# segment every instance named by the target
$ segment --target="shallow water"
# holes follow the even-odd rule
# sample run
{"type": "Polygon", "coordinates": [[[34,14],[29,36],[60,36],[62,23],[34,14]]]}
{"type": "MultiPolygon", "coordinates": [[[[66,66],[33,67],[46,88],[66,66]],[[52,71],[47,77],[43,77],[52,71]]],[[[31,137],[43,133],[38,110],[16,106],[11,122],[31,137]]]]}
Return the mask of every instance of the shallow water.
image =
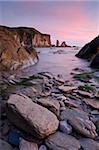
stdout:
{"type": "Polygon", "coordinates": [[[71,76],[70,73],[73,72],[74,67],[75,68],[79,68],[87,71],[91,71],[91,68],[89,66],[89,62],[88,62],[85,60],[80,59],[76,57],[75,56],[76,52],[77,54],[79,50],[77,50],[73,48],[51,48],[53,49],[49,48],[36,48],[36,49],[39,53],[38,52],[39,58],[39,62],[35,65],[18,72],[18,75],[24,76],[24,75],[28,76],[32,75],[36,73],[43,72],[50,72],[55,75],[61,74],[65,79],[70,79],[71,76]],[[57,52],[58,51],[60,52],[57,52]]]}

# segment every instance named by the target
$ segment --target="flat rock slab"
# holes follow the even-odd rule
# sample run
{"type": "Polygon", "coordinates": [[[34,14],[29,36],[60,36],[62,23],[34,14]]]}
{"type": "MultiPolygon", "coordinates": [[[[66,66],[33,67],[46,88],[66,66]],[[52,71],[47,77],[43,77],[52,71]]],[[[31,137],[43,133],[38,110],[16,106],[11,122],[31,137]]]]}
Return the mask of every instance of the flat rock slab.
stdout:
{"type": "Polygon", "coordinates": [[[59,116],[60,106],[59,102],[54,100],[50,100],[46,98],[47,99],[42,99],[36,100],[38,101],[36,102],[44,107],[48,108],[48,110],[52,111],[55,115],[59,116]]]}
{"type": "Polygon", "coordinates": [[[56,132],[56,133],[49,136],[45,141],[46,144],[49,149],[54,150],[79,150],[80,148],[80,144],[78,140],[72,136],[59,132],[56,132]]]}
{"type": "Polygon", "coordinates": [[[5,141],[0,139],[0,150],[13,150],[12,146],[5,141]]]}
{"type": "Polygon", "coordinates": [[[92,94],[88,92],[79,90],[79,91],[76,92],[81,96],[82,96],[86,98],[91,98],[92,96],[92,94]]]}
{"type": "Polygon", "coordinates": [[[77,87],[67,86],[61,85],[63,86],[59,86],[58,89],[65,93],[71,93],[72,91],[77,89],[77,87]]]}
{"type": "Polygon", "coordinates": [[[27,140],[21,139],[20,144],[19,148],[20,146],[20,150],[38,150],[38,145],[36,143],[25,141],[27,140]]]}
{"type": "Polygon", "coordinates": [[[88,138],[82,138],[81,140],[80,138],[80,143],[83,149],[84,150],[99,150],[99,143],[98,142],[88,138]]]}
{"type": "Polygon", "coordinates": [[[84,99],[84,102],[88,105],[96,109],[99,109],[99,101],[94,99],[84,99]]]}
{"type": "Polygon", "coordinates": [[[86,113],[82,111],[69,109],[65,109],[67,110],[62,111],[60,117],[61,120],[65,120],[69,122],[69,123],[74,129],[74,130],[83,135],[87,137],[94,138],[97,136],[96,129],[96,128],[93,122],[89,120],[89,118],[87,114],[88,113],[86,113]]]}
{"type": "Polygon", "coordinates": [[[45,108],[33,102],[32,101],[31,99],[24,95],[20,94],[21,95],[13,94],[12,94],[8,100],[7,105],[7,114],[10,121],[19,128],[28,133],[34,136],[39,139],[45,138],[47,136],[53,133],[57,130],[59,122],[57,118],[52,112],[45,108]]]}

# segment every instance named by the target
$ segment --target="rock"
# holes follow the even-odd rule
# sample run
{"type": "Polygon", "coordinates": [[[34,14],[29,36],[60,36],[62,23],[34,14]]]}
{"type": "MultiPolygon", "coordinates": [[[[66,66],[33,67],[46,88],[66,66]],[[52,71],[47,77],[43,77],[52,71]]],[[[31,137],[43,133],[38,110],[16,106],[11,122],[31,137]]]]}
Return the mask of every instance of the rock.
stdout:
{"type": "Polygon", "coordinates": [[[83,101],[88,105],[96,109],[99,109],[99,101],[94,99],[84,99],[83,101]]]}
{"type": "MultiPolygon", "coordinates": [[[[11,70],[15,70],[21,68],[25,68],[29,66],[33,65],[38,62],[38,57],[36,51],[32,46],[32,43],[31,46],[31,50],[27,48],[26,47],[21,45],[20,37],[19,32],[15,31],[18,29],[11,30],[11,28],[6,27],[2,27],[1,25],[0,30],[0,38],[1,36],[0,41],[0,70],[4,70],[6,71],[11,70]]],[[[22,32],[21,35],[22,37],[22,32]]]]}
{"type": "Polygon", "coordinates": [[[92,94],[88,92],[79,90],[79,91],[76,92],[81,96],[82,96],[86,98],[91,98],[92,96],[92,94]]]}
{"type": "Polygon", "coordinates": [[[86,150],[99,150],[99,143],[98,142],[88,138],[82,138],[81,140],[80,138],[80,143],[83,149],[86,150]]]}
{"type": "Polygon", "coordinates": [[[59,127],[60,131],[64,133],[69,134],[72,132],[72,127],[66,122],[68,121],[60,121],[59,123],[59,127]]]}
{"type": "Polygon", "coordinates": [[[88,116],[87,113],[86,113],[82,111],[69,109],[65,109],[67,110],[62,111],[60,115],[60,120],[64,120],[68,121],[71,126],[72,126],[75,131],[81,134],[82,134],[87,137],[94,138],[97,136],[95,124],[94,126],[93,122],[90,121],[88,116]]]}
{"type": "Polygon", "coordinates": [[[7,143],[7,142],[0,139],[0,150],[13,150],[13,149],[10,144],[7,143]]]}
{"type": "Polygon", "coordinates": [[[60,106],[58,101],[46,99],[38,99],[37,102],[38,104],[42,105],[42,106],[47,108],[48,110],[52,111],[55,115],[59,116],[59,114],[60,106]]]}
{"type": "Polygon", "coordinates": [[[8,100],[7,105],[7,113],[9,120],[19,128],[28,133],[34,136],[39,139],[45,138],[47,136],[53,133],[57,130],[59,122],[56,116],[51,112],[47,109],[33,102],[32,101],[31,99],[24,95],[20,94],[21,95],[13,94],[12,94],[8,100]]]}
{"type": "Polygon", "coordinates": [[[49,149],[54,150],[79,150],[80,148],[80,144],[78,140],[72,136],[68,135],[65,134],[60,132],[56,132],[56,133],[49,136],[45,141],[46,144],[49,149]]]}
{"type": "Polygon", "coordinates": [[[89,120],[85,120],[79,117],[77,117],[75,118],[73,120],[73,118],[68,121],[70,123],[74,130],[81,134],[85,136],[93,139],[97,137],[98,136],[96,132],[96,128],[94,124],[92,124],[94,123],[89,120]]]}
{"type": "Polygon", "coordinates": [[[41,145],[39,148],[39,150],[47,150],[47,147],[45,145],[41,145]]]}
{"type": "Polygon", "coordinates": [[[74,90],[78,88],[77,87],[67,86],[61,85],[63,86],[59,86],[58,89],[65,93],[70,93],[74,90]]]}
{"type": "Polygon", "coordinates": [[[79,54],[76,54],[77,57],[85,59],[90,59],[92,56],[98,52],[98,49],[97,49],[99,45],[99,36],[98,36],[95,38],[90,42],[85,45],[78,53],[79,54]]]}
{"type": "Polygon", "coordinates": [[[14,146],[19,146],[19,143],[20,133],[14,130],[15,131],[12,131],[9,133],[8,140],[9,143],[14,146]]]}
{"type": "Polygon", "coordinates": [[[78,108],[80,106],[78,105],[74,102],[71,100],[65,100],[64,103],[66,106],[71,107],[78,108]]]}
{"type": "Polygon", "coordinates": [[[91,63],[91,67],[96,68],[98,68],[99,70],[99,53],[97,54],[96,55],[93,59],[91,63]]]}
{"type": "Polygon", "coordinates": [[[19,148],[20,146],[20,150],[38,150],[38,145],[36,143],[25,141],[27,140],[21,139],[20,144],[19,148]]]}

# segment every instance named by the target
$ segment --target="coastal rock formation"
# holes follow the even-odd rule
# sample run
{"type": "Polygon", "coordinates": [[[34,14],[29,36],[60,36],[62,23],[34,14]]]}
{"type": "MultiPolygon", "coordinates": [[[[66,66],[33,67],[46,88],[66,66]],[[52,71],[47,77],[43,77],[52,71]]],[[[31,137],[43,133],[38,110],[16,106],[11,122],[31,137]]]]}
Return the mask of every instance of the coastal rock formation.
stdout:
{"type": "Polygon", "coordinates": [[[83,59],[87,59],[87,60],[91,61],[91,66],[95,68],[99,68],[99,36],[98,36],[90,42],[85,45],[76,55],[78,57],[83,59]]]}
{"type": "Polygon", "coordinates": [[[9,99],[7,103],[7,113],[8,117],[14,125],[15,125],[24,131],[38,139],[42,139],[49,135],[53,133],[57,130],[59,122],[57,118],[52,112],[45,108],[33,102],[32,101],[31,99],[24,95],[22,95],[12,94],[9,99]]]}
{"type": "Polygon", "coordinates": [[[2,27],[0,27],[0,70],[15,70],[19,68],[24,68],[30,66],[34,64],[38,61],[38,57],[36,52],[34,48],[32,46],[29,40],[27,38],[27,47],[25,44],[24,47],[21,43],[21,40],[19,35],[15,30],[13,31],[10,30],[10,28],[2,27]]]}

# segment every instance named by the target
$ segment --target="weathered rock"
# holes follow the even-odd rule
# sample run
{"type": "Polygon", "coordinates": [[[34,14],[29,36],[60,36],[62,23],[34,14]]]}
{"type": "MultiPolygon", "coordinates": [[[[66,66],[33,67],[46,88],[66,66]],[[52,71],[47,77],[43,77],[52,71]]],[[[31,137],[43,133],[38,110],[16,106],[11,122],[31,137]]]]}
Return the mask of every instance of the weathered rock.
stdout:
{"type": "Polygon", "coordinates": [[[65,100],[64,103],[66,106],[71,107],[78,108],[80,106],[78,105],[71,100],[65,100]]]}
{"type": "Polygon", "coordinates": [[[59,127],[60,131],[64,132],[62,133],[70,134],[72,131],[72,127],[66,122],[68,121],[60,121],[59,123],[59,127]]]}
{"type": "Polygon", "coordinates": [[[67,110],[62,111],[60,117],[61,120],[65,120],[69,122],[70,124],[74,129],[76,131],[82,134],[87,137],[94,138],[97,136],[95,124],[94,126],[93,122],[90,121],[88,116],[87,113],[86,113],[82,111],[73,110],[69,109],[65,109],[67,110]]]}
{"type": "Polygon", "coordinates": [[[38,150],[38,145],[36,143],[25,141],[27,140],[21,139],[20,144],[19,148],[20,146],[20,150],[38,150]]]}
{"type": "Polygon", "coordinates": [[[0,150],[13,150],[12,146],[5,141],[4,141],[0,139],[0,150]]]}
{"type": "Polygon", "coordinates": [[[84,99],[84,102],[88,105],[96,109],[99,109],[99,101],[94,99],[84,99]]]}
{"type": "Polygon", "coordinates": [[[68,135],[65,134],[60,132],[56,132],[56,133],[49,136],[45,141],[46,144],[49,149],[54,150],[79,150],[80,148],[80,144],[78,140],[72,136],[68,135]]]}
{"type": "Polygon", "coordinates": [[[36,101],[38,102],[37,103],[47,108],[51,111],[56,115],[59,116],[59,114],[60,106],[58,101],[46,99],[40,99],[36,101]]]}
{"type": "Polygon", "coordinates": [[[76,131],[81,134],[87,137],[91,138],[95,139],[94,138],[98,136],[96,132],[96,128],[94,124],[89,120],[85,120],[79,117],[74,118],[73,120],[73,118],[68,121],[75,130],[76,131]]]}
{"type": "Polygon", "coordinates": [[[83,149],[86,150],[99,150],[99,143],[98,142],[88,138],[82,138],[81,140],[80,138],[80,143],[83,149]]]}
{"type": "Polygon", "coordinates": [[[92,96],[92,94],[88,92],[79,90],[80,91],[77,91],[78,94],[86,98],[91,98],[92,96]]]}
{"type": "Polygon", "coordinates": [[[15,70],[19,68],[23,68],[33,65],[38,61],[38,57],[36,52],[34,48],[32,46],[30,52],[23,46],[21,44],[20,40],[20,36],[16,30],[14,31],[13,32],[10,28],[4,27],[0,27],[0,70],[15,70]]]}
{"type": "Polygon", "coordinates": [[[31,99],[24,95],[20,94],[21,95],[12,94],[9,99],[7,103],[7,113],[8,117],[12,123],[16,125],[17,127],[34,136],[39,139],[41,139],[53,133],[57,130],[59,122],[56,116],[51,112],[47,109],[33,102],[32,101],[31,99]]]}
{"type": "Polygon", "coordinates": [[[77,87],[67,86],[61,85],[63,86],[59,86],[58,89],[65,93],[70,93],[74,90],[78,88],[77,87]]]}

